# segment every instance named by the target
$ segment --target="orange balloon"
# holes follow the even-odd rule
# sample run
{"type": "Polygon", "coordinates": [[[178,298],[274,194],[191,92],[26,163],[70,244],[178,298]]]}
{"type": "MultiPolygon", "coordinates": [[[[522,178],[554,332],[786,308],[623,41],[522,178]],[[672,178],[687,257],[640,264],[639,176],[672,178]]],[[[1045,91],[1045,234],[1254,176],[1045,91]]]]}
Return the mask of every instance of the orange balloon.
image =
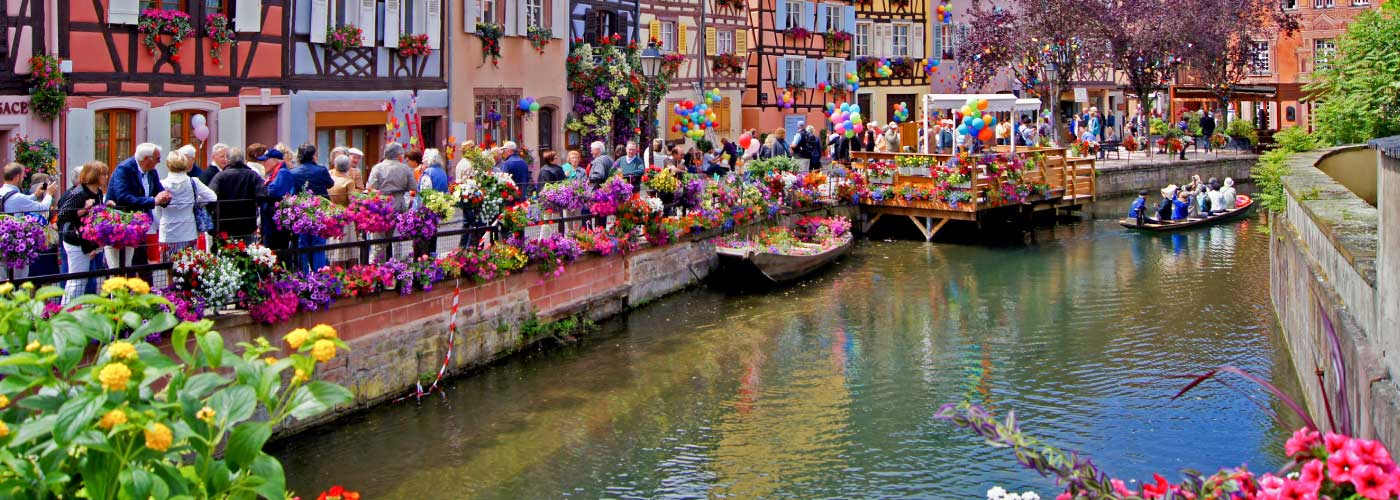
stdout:
{"type": "Polygon", "coordinates": [[[984,99],[978,101],[977,105],[977,109],[985,111],[987,109],[988,105],[988,101],[984,99]]]}
{"type": "Polygon", "coordinates": [[[994,132],[992,128],[982,128],[977,137],[982,141],[986,142],[991,141],[994,137],[994,132]]]}

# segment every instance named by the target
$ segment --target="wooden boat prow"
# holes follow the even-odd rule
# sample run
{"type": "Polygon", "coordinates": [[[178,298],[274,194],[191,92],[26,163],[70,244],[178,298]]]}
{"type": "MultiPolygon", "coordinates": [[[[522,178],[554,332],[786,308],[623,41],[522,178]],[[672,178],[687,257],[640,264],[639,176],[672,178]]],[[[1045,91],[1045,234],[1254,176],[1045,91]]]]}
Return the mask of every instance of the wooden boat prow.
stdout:
{"type": "Polygon", "coordinates": [[[726,267],[750,265],[766,278],[775,283],[784,283],[798,279],[828,264],[849,251],[854,245],[853,236],[849,233],[843,236],[843,242],[819,253],[807,255],[795,255],[779,254],[761,251],[716,246],[716,251],[721,261],[721,265],[726,267]]]}
{"type": "Polygon", "coordinates": [[[1154,232],[1168,232],[1209,225],[1241,218],[1251,209],[1255,201],[1247,195],[1236,195],[1236,208],[1223,213],[1204,217],[1189,218],[1184,220],[1176,221],[1160,222],[1149,219],[1146,224],[1139,225],[1135,218],[1126,218],[1120,219],[1120,225],[1130,229],[1154,232]]]}

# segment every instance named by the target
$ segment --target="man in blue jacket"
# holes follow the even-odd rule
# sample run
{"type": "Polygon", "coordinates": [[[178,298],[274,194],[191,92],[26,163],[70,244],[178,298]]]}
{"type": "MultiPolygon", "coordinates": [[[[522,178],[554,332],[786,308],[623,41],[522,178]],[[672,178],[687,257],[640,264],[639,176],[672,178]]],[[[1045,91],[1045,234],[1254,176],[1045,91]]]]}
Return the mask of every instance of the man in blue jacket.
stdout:
{"type": "Polygon", "coordinates": [[[498,170],[511,176],[516,185],[521,188],[523,195],[532,192],[529,185],[531,178],[529,167],[523,159],[519,156],[518,145],[512,141],[507,141],[502,146],[506,159],[498,166],[498,170]]]}
{"type": "MultiPolygon", "coordinates": [[[[153,209],[157,206],[167,206],[171,200],[171,194],[164,189],[155,170],[160,160],[161,148],[153,143],[143,143],[136,146],[134,156],[119,163],[110,176],[106,199],[113,202],[117,210],[133,212],[141,212],[152,216],[152,225],[147,235],[153,235],[157,232],[159,225],[154,219],[153,209]]],[[[131,267],[148,264],[147,251],[144,246],[135,250],[130,263],[131,267]]],[[[142,273],[143,278],[150,282],[149,273],[142,273]]]]}

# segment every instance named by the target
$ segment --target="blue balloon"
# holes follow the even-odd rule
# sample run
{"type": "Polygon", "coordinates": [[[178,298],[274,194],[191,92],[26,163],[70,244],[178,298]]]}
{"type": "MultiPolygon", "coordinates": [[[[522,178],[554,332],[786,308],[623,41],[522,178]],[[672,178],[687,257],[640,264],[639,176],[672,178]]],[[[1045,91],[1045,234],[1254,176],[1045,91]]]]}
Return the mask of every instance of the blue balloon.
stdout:
{"type": "Polygon", "coordinates": [[[962,120],[962,126],[965,127],[971,127],[973,122],[973,118],[970,116],[964,116],[962,120]]]}
{"type": "Polygon", "coordinates": [[[844,112],[849,112],[852,106],[848,103],[842,103],[840,106],[841,111],[844,112]]]}
{"type": "Polygon", "coordinates": [[[972,123],[970,127],[973,130],[980,130],[986,126],[985,122],[980,118],[973,118],[972,123]]]}
{"type": "Polygon", "coordinates": [[[957,128],[958,134],[961,135],[970,135],[969,132],[970,132],[967,126],[966,125],[962,125],[957,128]]]}
{"type": "Polygon", "coordinates": [[[996,125],[997,121],[995,117],[993,116],[987,116],[986,119],[986,126],[987,126],[991,127],[996,125]]]}
{"type": "Polygon", "coordinates": [[[854,104],[852,105],[851,106],[851,112],[854,113],[860,113],[861,111],[859,104],[854,104]]]}
{"type": "Polygon", "coordinates": [[[856,83],[852,83],[850,86],[853,93],[859,89],[860,85],[856,83]]]}

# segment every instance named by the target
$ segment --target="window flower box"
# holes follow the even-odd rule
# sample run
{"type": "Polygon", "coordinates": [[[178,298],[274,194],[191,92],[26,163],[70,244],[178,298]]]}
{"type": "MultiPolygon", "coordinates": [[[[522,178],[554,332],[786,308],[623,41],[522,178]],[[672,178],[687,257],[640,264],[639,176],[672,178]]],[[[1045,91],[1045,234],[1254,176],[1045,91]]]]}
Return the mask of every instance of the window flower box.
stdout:
{"type": "Polygon", "coordinates": [[[205,32],[210,41],[209,55],[216,65],[222,68],[222,60],[223,48],[233,43],[234,39],[234,32],[231,26],[230,20],[223,14],[215,13],[207,16],[205,20],[205,32]]]}
{"type": "Polygon", "coordinates": [[[159,42],[159,36],[170,36],[170,44],[164,48],[171,56],[172,62],[178,62],[178,49],[180,45],[193,31],[192,23],[188,14],[179,10],[156,9],[149,8],[141,11],[138,20],[138,33],[142,35],[142,43],[150,52],[154,56],[158,56],[163,48],[159,42]]]}
{"type": "Polygon", "coordinates": [[[744,59],[734,54],[720,54],[713,57],[712,64],[712,68],[714,72],[720,75],[737,76],[741,74],[744,68],[744,59]]]}
{"type": "Polygon", "coordinates": [[[409,34],[405,33],[400,35],[398,42],[398,52],[401,57],[405,57],[428,56],[433,51],[429,46],[429,36],[426,34],[409,34]]]}
{"type": "Polygon", "coordinates": [[[346,24],[336,27],[331,27],[327,29],[326,36],[326,45],[332,50],[336,52],[342,52],[348,49],[360,47],[363,34],[362,28],[352,24],[346,24]]]}
{"type": "Polygon", "coordinates": [[[540,54],[544,54],[544,49],[548,46],[553,35],[551,28],[538,26],[530,26],[527,30],[527,38],[534,49],[540,54]]]}
{"type": "Polygon", "coordinates": [[[489,58],[493,66],[499,66],[499,60],[501,56],[501,45],[500,41],[503,35],[503,29],[502,25],[489,23],[476,23],[476,30],[477,34],[482,40],[482,50],[483,64],[489,58]]]}

